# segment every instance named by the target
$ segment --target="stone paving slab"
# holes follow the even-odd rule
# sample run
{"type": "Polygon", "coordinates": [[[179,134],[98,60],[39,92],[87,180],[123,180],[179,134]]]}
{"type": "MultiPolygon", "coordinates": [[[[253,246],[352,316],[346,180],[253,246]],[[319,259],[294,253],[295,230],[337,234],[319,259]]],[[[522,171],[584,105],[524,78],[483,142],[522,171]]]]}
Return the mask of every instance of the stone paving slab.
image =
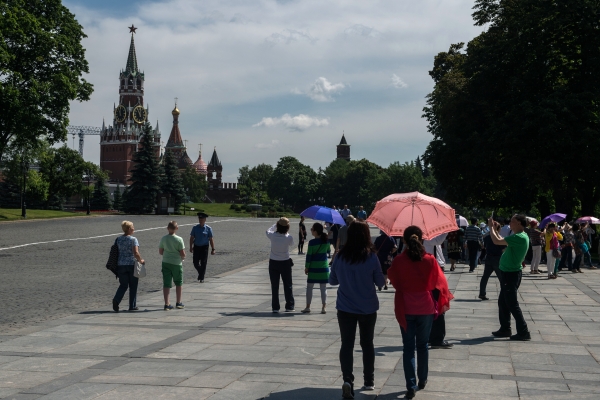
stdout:
{"type": "MultiPolygon", "coordinates": [[[[329,288],[328,313],[301,314],[305,299],[305,276],[301,267],[294,267],[296,313],[271,313],[267,263],[263,262],[198,283],[186,284],[183,290],[186,310],[163,311],[162,293],[158,292],[139,298],[140,312],[111,313],[109,295],[106,310],[92,310],[15,332],[0,342],[0,399],[171,399],[340,399],[342,380],[338,357],[340,341],[335,310],[336,288],[329,288]]],[[[457,270],[446,274],[456,299],[446,317],[447,339],[455,345],[452,350],[430,350],[429,379],[426,389],[416,394],[419,399],[459,398],[464,399],[597,399],[600,395],[600,271],[585,270],[585,274],[562,274],[559,279],[548,281],[544,275],[525,275],[520,292],[520,301],[533,338],[532,342],[512,342],[491,337],[491,331],[498,329],[497,306],[498,283],[494,276],[490,279],[487,292],[490,302],[477,299],[482,268],[472,274],[460,263],[457,270]]],[[[380,304],[375,340],[376,358],[375,391],[362,391],[362,365],[359,341],[355,344],[354,373],[356,377],[357,399],[395,399],[405,397],[401,335],[393,313],[394,289],[379,292],[380,304]]],[[[296,265],[302,265],[301,256],[294,255],[296,265]]]]}

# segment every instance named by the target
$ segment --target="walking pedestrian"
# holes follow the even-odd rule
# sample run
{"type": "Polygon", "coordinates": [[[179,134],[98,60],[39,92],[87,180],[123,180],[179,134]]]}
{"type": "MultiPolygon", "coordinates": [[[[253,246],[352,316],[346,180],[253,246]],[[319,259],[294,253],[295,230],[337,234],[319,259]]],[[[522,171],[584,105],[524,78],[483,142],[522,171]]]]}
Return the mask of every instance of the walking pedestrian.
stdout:
{"type": "Polygon", "coordinates": [[[501,288],[498,300],[500,329],[491,333],[497,337],[510,337],[510,340],[519,340],[524,341],[531,340],[531,336],[519,305],[518,298],[518,289],[520,285],[522,277],[522,262],[529,248],[529,239],[524,230],[527,224],[525,215],[514,215],[510,222],[510,228],[513,234],[504,238],[499,235],[499,231],[500,225],[490,217],[488,224],[491,228],[490,235],[494,244],[507,247],[500,259],[499,268],[501,272],[500,280],[501,288]],[[511,326],[511,314],[515,320],[517,331],[516,335],[512,335],[511,326]]]}
{"type": "Polygon", "coordinates": [[[307,235],[306,227],[304,222],[306,217],[302,216],[301,217],[299,225],[299,233],[298,254],[301,254],[300,255],[304,254],[303,249],[304,245],[307,235]]]}
{"type": "Polygon", "coordinates": [[[122,221],[121,226],[124,234],[116,239],[116,243],[119,251],[117,272],[119,281],[119,286],[113,299],[113,310],[119,313],[119,305],[122,300],[127,289],[129,289],[129,311],[136,311],[139,309],[136,304],[137,292],[139,278],[134,276],[134,267],[136,259],[141,264],[145,263],[139,252],[139,243],[136,237],[131,236],[135,229],[133,223],[129,221],[122,221]]]}
{"type": "Polygon", "coordinates": [[[295,303],[293,293],[292,270],[293,262],[290,256],[289,250],[294,244],[293,237],[288,233],[289,229],[289,220],[282,216],[277,222],[266,231],[266,235],[271,242],[271,247],[269,261],[269,274],[272,292],[272,312],[277,314],[280,310],[279,293],[279,287],[280,277],[283,283],[285,302],[285,312],[291,312],[295,311],[295,303]]]}
{"type": "Polygon", "coordinates": [[[540,274],[539,267],[541,259],[542,253],[542,247],[544,243],[543,236],[542,232],[538,228],[538,222],[534,220],[529,223],[530,227],[526,230],[529,238],[532,249],[532,258],[530,266],[530,274],[540,274]]]}
{"type": "Polygon", "coordinates": [[[489,300],[486,294],[488,279],[494,271],[499,280],[500,278],[501,272],[499,268],[500,260],[503,252],[506,246],[495,245],[489,233],[484,239],[484,245],[486,249],[486,257],[484,267],[484,272],[480,282],[479,299],[484,300],[489,300]]]}
{"type": "Polygon", "coordinates": [[[465,237],[466,243],[465,245],[468,250],[469,264],[469,272],[473,273],[477,265],[477,256],[479,251],[483,245],[483,238],[481,230],[477,225],[477,218],[471,218],[471,225],[468,226],[465,231],[465,237]]]}
{"type": "MultiPolygon", "coordinates": [[[[432,324],[428,342],[431,349],[451,349],[454,345],[445,340],[446,331],[445,326],[445,313],[439,313],[437,318],[435,318],[432,324]]],[[[445,270],[445,258],[442,250],[442,246],[448,234],[441,234],[429,240],[423,240],[423,245],[426,253],[433,255],[435,258],[443,273],[445,270]]],[[[436,302],[440,293],[434,291],[433,295],[436,302]]]]}
{"type": "Polygon", "coordinates": [[[378,259],[371,241],[369,226],[364,222],[355,221],[348,228],[348,237],[346,245],[340,252],[333,265],[329,279],[330,285],[339,285],[336,304],[338,321],[341,338],[341,346],[339,356],[343,379],[342,392],[343,399],[354,399],[353,355],[357,323],[360,331],[360,342],[363,360],[364,390],[374,390],[375,353],[373,339],[379,304],[375,286],[379,287],[384,285],[384,279],[378,259]]]}
{"type": "Polygon", "coordinates": [[[417,390],[423,390],[427,384],[428,374],[428,349],[427,344],[434,319],[436,314],[443,313],[449,309],[450,301],[453,297],[449,290],[446,279],[438,263],[433,255],[426,253],[423,245],[422,230],[415,226],[405,228],[403,238],[406,250],[395,258],[388,272],[390,280],[396,291],[394,301],[396,318],[400,326],[403,344],[403,367],[407,391],[406,398],[414,398],[417,390]],[[437,302],[435,301],[433,292],[437,292],[437,302]],[[415,349],[417,354],[415,367],[415,349]]]}
{"type": "Polygon", "coordinates": [[[461,242],[459,235],[461,233],[460,229],[455,231],[448,233],[447,238],[447,246],[448,256],[450,260],[451,264],[450,271],[454,271],[456,268],[455,264],[459,261],[461,257],[461,253],[462,249],[461,242]]]}
{"type": "MultiPolygon", "coordinates": [[[[390,237],[382,231],[380,231],[380,236],[376,238],[374,246],[377,252],[377,256],[379,260],[385,280],[385,284],[383,287],[384,290],[388,290],[388,279],[387,272],[392,262],[394,255],[397,251],[397,247],[396,243],[394,239],[390,237]]],[[[380,292],[381,291],[382,287],[379,287],[380,292]]]]}
{"type": "Polygon", "coordinates": [[[168,235],[163,236],[159,244],[159,253],[162,257],[163,294],[165,303],[164,310],[169,311],[174,309],[169,300],[170,290],[174,281],[176,288],[176,309],[183,309],[184,305],[182,301],[183,267],[182,263],[186,257],[184,241],[181,237],[175,234],[178,229],[178,225],[176,221],[170,221],[167,227],[168,235]]]}
{"type": "Polygon", "coordinates": [[[367,214],[362,205],[361,207],[360,205],[359,210],[357,213],[357,218],[363,221],[365,221],[367,218],[367,214]]]}
{"type": "Polygon", "coordinates": [[[543,231],[546,245],[545,246],[546,257],[547,261],[548,279],[557,279],[557,272],[556,259],[560,258],[558,256],[560,252],[559,247],[560,249],[559,241],[564,239],[561,233],[557,231],[556,224],[552,222],[550,222],[543,231]]]}
{"type": "Polygon", "coordinates": [[[328,239],[323,227],[320,223],[314,223],[310,230],[313,237],[308,244],[308,250],[306,255],[305,270],[307,277],[306,304],[306,308],[301,311],[303,313],[311,313],[310,307],[312,300],[314,285],[319,284],[321,295],[322,307],[321,314],[326,314],[327,294],[326,288],[329,277],[329,268],[327,260],[326,249],[329,245],[328,239]]]}
{"type": "Polygon", "coordinates": [[[588,223],[583,224],[585,225],[580,226],[581,237],[580,246],[584,263],[588,265],[589,269],[598,269],[592,264],[591,253],[591,239],[593,230],[588,223]]]}
{"type": "Polygon", "coordinates": [[[199,223],[193,227],[190,236],[190,251],[193,255],[193,264],[198,273],[198,282],[203,283],[204,281],[206,271],[208,255],[208,248],[210,243],[211,251],[211,255],[215,255],[215,248],[212,228],[206,224],[207,214],[202,212],[197,213],[199,223]]]}
{"type": "Polygon", "coordinates": [[[340,213],[344,219],[344,221],[347,217],[347,216],[352,214],[351,210],[350,209],[349,210],[347,205],[344,205],[343,209],[340,212],[340,213]]]}

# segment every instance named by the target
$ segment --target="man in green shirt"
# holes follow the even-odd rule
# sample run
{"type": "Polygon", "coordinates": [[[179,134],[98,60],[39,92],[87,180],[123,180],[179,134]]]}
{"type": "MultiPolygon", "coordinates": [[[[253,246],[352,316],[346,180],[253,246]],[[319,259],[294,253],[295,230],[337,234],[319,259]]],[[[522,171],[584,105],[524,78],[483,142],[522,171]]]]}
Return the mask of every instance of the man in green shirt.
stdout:
{"type": "Polygon", "coordinates": [[[519,340],[524,341],[531,340],[531,336],[519,305],[518,298],[518,289],[520,285],[522,277],[522,263],[529,247],[529,236],[523,231],[527,225],[526,217],[523,215],[514,215],[510,221],[510,229],[513,233],[512,235],[504,238],[499,235],[500,224],[490,218],[487,225],[491,227],[490,234],[493,244],[507,246],[500,260],[499,268],[501,272],[500,280],[501,288],[498,300],[499,312],[500,330],[491,333],[497,337],[510,337],[510,340],[519,340]],[[511,326],[511,313],[516,322],[517,334],[512,335],[511,326]]]}
{"type": "Polygon", "coordinates": [[[159,254],[163,256],[162,263],[163,287],[163,291],[165,303],[164,310],[169,311],[174,309],[169,300],[170,290],[173,282],[175,283],[177,300],[176,305],[176,309],[183,309],[182,296],[183,272],[182,262],[186,257],[183,239],[175,234],[178,229],[178,225],[174,220],[168,223],[168,235],[162,236],[159,246],[159,254]]]}

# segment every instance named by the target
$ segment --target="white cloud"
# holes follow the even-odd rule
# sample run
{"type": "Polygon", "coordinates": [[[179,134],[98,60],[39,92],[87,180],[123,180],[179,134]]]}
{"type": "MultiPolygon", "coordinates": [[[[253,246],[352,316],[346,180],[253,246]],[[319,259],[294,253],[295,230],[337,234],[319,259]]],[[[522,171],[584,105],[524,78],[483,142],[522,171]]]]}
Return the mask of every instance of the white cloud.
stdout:
{"type": "MultiPolygon", "coordinates": [[[[337,94],[346,87],[343,83],[332,83],[324,77],[319,77],[310,87],[305,93],[308,97],[315,101],[320,102],[330,102],[334,101],[333,95],[337,94]]],[[[296,89],[292,92],[297,93],[303,93],[296,89]]]]}
{"type": "Polygon", "coordinates": [[[350,27],[345,29],[344,33],[347,35],[352,36],[372,37],[373,38],[381,36],[381,32],[380,32],[373,28],[360,24],[355,24],[350,27]]]}
{"type": "Polygon", "coordinates": [[[279,146],[279,140],[273,140],[269,143],[259,143],[254,146],[255,148],[262,149],[271,149],[279,146]]]}
{"type": "Polygon", "coordinates": [[[279,118],[265,117],[258,123],[254,124],[253,127],[259,127],[263,126],[268,127],[272,127],[282,125],[292,131],[303,131],[312,127],[324,127],[329,125],[329,119],[327,118],[321,119],[307,115],[301,114],[292,117],[291,115],[286,113],[279,118]]]}
{"type": "Polygon", "coordinates": [[[274,33],[269,36],[264,40],[271,45],[282,44],[289,44],[293,42],[301,41],[305,41],[311,44],[315,44],[318,39],[312,36],[307,32],[303,32],[295,30],[286,29],[281,33],[274,33]]]}
{"type": "Polygon", "coordinates": [[[391,85],[396,88],[401,89],[401,88],[405,88],[408,86],[398,75],[394,74],[393,74],[391,78],[391,85]]]}

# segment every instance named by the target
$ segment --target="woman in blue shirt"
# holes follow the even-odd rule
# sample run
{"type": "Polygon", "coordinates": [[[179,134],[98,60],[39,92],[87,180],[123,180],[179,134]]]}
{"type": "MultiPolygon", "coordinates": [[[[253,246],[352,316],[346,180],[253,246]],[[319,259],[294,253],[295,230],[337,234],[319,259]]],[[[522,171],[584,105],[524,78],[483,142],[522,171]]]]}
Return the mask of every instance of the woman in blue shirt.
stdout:
{"type": "Polygon", "coordinates": [[[339,285],[336,304],[338,321],[341,337],[340,361],[344,383],[342,389],[343,398],[350,399],[354,398],[353,355],[357,323],[360,331],[360,343],[363,355],[364,377],[364,390],[374,390],[374,370],[375,354],[373,341],[374,331],[379,303],[375,287],[384,287],[385,281],[381,267],[371,240],[369,226],[364,222],[356,221],[349,225],[346,244],[335,259],[332,266],[328,282],[332,285],[339,285]]]}
{"type": "Polygon", "coordinates": [[[116,243],[119,249],[118,266],[118,276],[120,285],[113,299],[113,310],[119,313],[119,305],[129,287],[129,311],[135,311],[139,309],[136,305],[137,288],[139,279],[133,275],[135,262],[136,260],[143,264],[144,262],[139,252],[139,244],[137,238],[133,237],[134,227],[133,223],[129,221],[123,221],[121,225],[124,234],[116,239],[116,243]]]}

